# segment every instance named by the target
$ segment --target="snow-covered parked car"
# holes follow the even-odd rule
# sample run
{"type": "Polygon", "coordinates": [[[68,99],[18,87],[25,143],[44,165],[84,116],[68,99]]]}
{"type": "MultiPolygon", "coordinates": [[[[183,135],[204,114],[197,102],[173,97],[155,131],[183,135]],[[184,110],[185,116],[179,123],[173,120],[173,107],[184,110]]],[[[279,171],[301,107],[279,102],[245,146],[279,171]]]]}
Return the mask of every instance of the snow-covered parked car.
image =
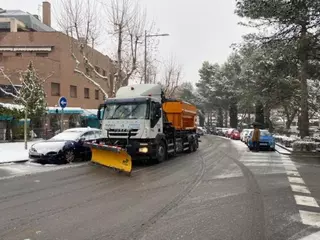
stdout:
{"type": "Polygon", "coordinates": [[[70,163],[79,160],[86,161],[90,161],[92,156],[91,149],[83,145],[84,141],[93,140],[101,137],[101,130],[93,128],[71,128],[60,133],[56,135],[52,138],[48,140],[44,141],[38,142],[32,145],[29,151],[29,159],[43,163],[50,163],[55,164],[70,163]]]}
{"type": "Polygon", "coordinates": [[[244,142],[247,146],[248,145],[249,139],[252,134],[253,130],[254,129],[250,129],[248,132],[248,134],[244,136],[244,142]]]}
{"type": "Polygon", "coordinates": [[[243,129],[240,134],[240,140],[243,142],[245,142],[246,138],[248,135],[251,129],[243,129]]]}

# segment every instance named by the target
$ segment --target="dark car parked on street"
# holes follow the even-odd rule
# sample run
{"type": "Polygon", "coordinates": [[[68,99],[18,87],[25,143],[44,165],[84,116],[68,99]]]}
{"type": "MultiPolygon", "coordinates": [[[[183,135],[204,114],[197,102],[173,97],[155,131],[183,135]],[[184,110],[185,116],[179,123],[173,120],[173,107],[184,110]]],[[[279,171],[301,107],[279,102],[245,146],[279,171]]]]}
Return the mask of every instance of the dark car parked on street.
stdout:
{"type": "Polygon", "coordinates": [[[92,156],[91,149],[83,145],[84,141],[93,140],[101,137],[101,130],[93,128],[71,128],[60,133],[48,140],[36,143],[32,145],[29,151],[29,158],[34,161],[41,163],[61,164],[66,163],[70,163],[78,160],[85,161],[90,161],[92,156]]]}

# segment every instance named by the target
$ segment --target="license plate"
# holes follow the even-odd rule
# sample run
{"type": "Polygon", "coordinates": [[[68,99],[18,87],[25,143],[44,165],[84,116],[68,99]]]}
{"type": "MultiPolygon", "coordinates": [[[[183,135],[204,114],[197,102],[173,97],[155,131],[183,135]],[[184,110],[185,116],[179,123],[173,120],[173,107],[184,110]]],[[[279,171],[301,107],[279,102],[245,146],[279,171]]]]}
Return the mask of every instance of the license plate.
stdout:
{"type": "Polygon", "coordinates": [[[261,146],[267,146],[269,144],[265,143],[260,143],[261,146]]]}

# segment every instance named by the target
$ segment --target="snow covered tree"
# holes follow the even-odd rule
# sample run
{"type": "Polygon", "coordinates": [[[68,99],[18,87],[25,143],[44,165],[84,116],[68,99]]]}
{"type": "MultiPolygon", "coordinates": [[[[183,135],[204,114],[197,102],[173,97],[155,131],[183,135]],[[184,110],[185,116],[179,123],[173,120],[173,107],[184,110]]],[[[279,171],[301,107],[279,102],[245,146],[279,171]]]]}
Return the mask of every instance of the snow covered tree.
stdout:
{"type": "Polygon", "coordinates": [[[42,118],[45,113],[47,108],[46,95],[44,88],[44,80],[40,79],[37,74],[35,70],[32,62],[30,62],[28,67],[26,71],[22,75],[20,80],[21,82],[21,88],[19,91],[20,98],[16,99],[15,102],[16,103],[24,106],[22,99],[28,100],[25,106],[26,108],[27,106],[29,119],[31,120],[31,131],[33,126],[33,122],[37,120],[42,118]]]}
{"type": "Polygon", "coordinates": [[[44,89],[44,84],[45,80],[41,80],[37,75],[32,62],[30,62],[26,71],[20,73],[20,85],[15,85],[12,80],[4,71],[4,69],[0,70],[4,79],[10,83],[13,88],[14,92],[9,92],[4,89],[0,87],[0,89],[3,93],[13,97],[15,103],[19,104],[19,105],[23,106],[24,116],[24,133],[25,149],[27,149],[27,134],[28,130],[27,126],[28,116],[31,120],[42,116],[43,116],[47,108],[47,104],[45,99],[46,97],[44,89]]]}
{"type": "Polygon", "coordinates": [[[246,25],[254,27],[261,31],[257,34],[250,34],[250,40],[257,40],[265,44],[272,44],[275,48],[277,43],[288,45],[294,45],[293,51],[294,57],[297,61],[300,84],[301,97],[300,102],[301,121],[300,136],[304,137],[309,135],[309,118],[308,91],[307,80],[310,76],[309,69],[311,60],[315,59],[319,60],[319,34],[320,30],[319,23],[319,18],[320,0],[304,0],[286,1],[282,0],[274,1],[248,0],[237,0],[237,7],[236,12],[239,16],[250,20],[246,25]]]}

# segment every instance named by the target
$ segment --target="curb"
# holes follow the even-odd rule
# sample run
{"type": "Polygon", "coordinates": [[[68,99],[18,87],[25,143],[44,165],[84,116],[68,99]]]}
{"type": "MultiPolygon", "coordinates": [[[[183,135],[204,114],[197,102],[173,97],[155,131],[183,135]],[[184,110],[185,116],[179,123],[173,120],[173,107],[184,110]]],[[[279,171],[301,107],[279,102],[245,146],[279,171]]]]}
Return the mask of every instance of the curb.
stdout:
{"type": "Polygon", "coordinates": [[[281,151],[275,150],[279,153],[283,155],[288,155],[293,157],[297,157],[312,158],[320,158],[320,153],[310,152],[311,153],[303,152],[294,152],[290,150],[283,146],[276,143],[277,146],[289,152],[290,153],[282,153],[281,151]]]}
{"type": "Polygon", "coordinates": [[[277,152],[282,155],[291,156],[293,155],[290,153],[285,153],[280,151],[276,149],[275,148],[276,152],[277,152]]]}
{"type": "Polygon", "coordinates": [[[0,162],[0,165],[12,163],[24,163],[30,160],[28,159],[26,160],[17,160],[4,162],[0,162]]]}
{"type": "Polygon", "coordinates": [[[277,146],[291,153],[292,153],[292,151],[285,147],[277,143],[276,144],[277,146]]]}

